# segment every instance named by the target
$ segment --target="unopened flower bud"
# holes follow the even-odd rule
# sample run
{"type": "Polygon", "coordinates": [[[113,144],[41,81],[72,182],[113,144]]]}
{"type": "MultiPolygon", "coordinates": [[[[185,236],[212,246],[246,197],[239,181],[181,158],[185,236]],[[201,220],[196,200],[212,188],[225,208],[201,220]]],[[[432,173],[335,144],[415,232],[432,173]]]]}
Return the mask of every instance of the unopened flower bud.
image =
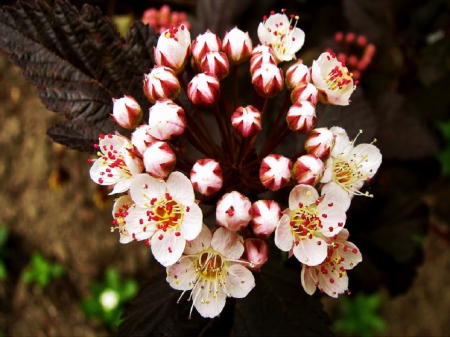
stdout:
{"type": "Polygon", "coordinates": [[[250,263],[249,269],[255,270],[259,270],[263,264],[267,261],[269,252],[268,246],[266,242],[260,239],[254,238],[249,238],[244,241],[244,247],[245,249],[243,254],[242,259],[249,261],[250,263]]]}
{"type": "Polygon", "coordinates": [[[222,186],[223,180],[222,175],[222,171],[219,163],[212,159],[205,158],[197,161],[193,166],[190,173],[190,179],[195,190],[202,194],[207,196],[212,194],[218,191],[222,186]]]}
{"type": "Polygon", "coordinates": [[[302,184],[314,186],[322,179],[325,166],[323,161],[314,155],[308,154],[299,157],[294,164],[292,172],[292,177],[298,184],[302,184]]]}
{"type": "Polygon", "coordinates": [[[245,138],[254,136],[262,130],[261,123],[261,115],[259,111],[255,108],[250,105],[245,107],[240,107],[236,109],[231,118],[232,125],[241,136],[245,138]]]}
{"type": "Polygon", "coordinates": [[[223,45],[222,49],[229,58],[231,63],[236,65],[241,63],[247,60],[251,56],[252,48],[252,42],[247,31],[245,34],[241,29],[234,28],[228,32],[227,32],[223,40],[223,45]]]}
{"type": "Polygon", "coordinates": [[[149,134],[154,137],[160,140],[168,140],[180,135],[184,132],[186,125],[185,113],[182,108],[170,100],[159,100],[150,108],[149,115],[149,134]]]}
{"type": "Polygon", "coordinates": [[[229,62],[227,57],[225,53],[221,52],[210,52],[205,55],[201,61],[200,66],[201,71],[205,73],[209,73],[214,75],[220,80],[221,80],[228,76],[229,72],[229,62]]]}
{"type": "Polygon", "coordinates": [[[295,87],[291,93],[290,98],[291,98],[291,102],[294,103],[300,101],[306,101],[310,102],[315,107],[318,101],[318,90],[313,84],[309,83],[307,84],[301,84],[295,87]]]}
{"type": "Polygon", "coordinates": [[[173,151],[169,145],[166,142],[158,141],[153,143],[152,143],[144,153],[144,157],[143,157],[145,168],[147,173],[156,178],[163,179],[167,177],[170,173],[174,167],[176,162],[176,157],[173,151]]]}
{"type": "Polygon", "coordinates": [[[286,119],[289,129],[300,134],[304,134],[312,130],[315,126],[317,117],[316,118],[315,108],[310,102],[306,101],[296,101],[290,108],[287,114],[286,119]]]}
{"type": "Polygon", "coordinates": [[[200,64],[200,63],[205,55],[210,52],[217,52],[221,50],[222,43],[221,42],[217,35],[213,33],[208,29],[205,33],[197,36],[191,44],[192,56],[196,64],[200,64]]]}
{"type": "Polygon", "coordinates": [[[251,226],[255,235],[264,237],[268,237],[274,232],[277,225],[281,217],[281,209],[278,203],[272,200],[259,200],[252,204],[252,208],[253,214],[251,222],[251,226]]]}
{"type": "Polygon", "coordinates": [[[111,116],[116,123],[120,126],[126,129],[134,129],[141,122],[143,115],[142,111],[139,105],[133,97],[126,95],[119,99],[113,99],[113,112],[111,116]]]}
{"type": "Polygon", "coordinates": [[[288,90],[292,90],[296,87],[300,85],[305,85],[311,82],[311,76],[310,69],[304,64],[302,60],[301,59],[287,69],[286,73],[286,86],[288,90]]]}
{"type": "Polygon", "coordinates": [[[338,61],[335,55],[327,52],[321,54],[317,61],[313,61],[312,69],[311,73],[312,77],[312,81],[319,91],[319,100],[325,104],[344,105],[348,105],[350,101],[349,99],[355,88],[351,74],[343,62],[338,61]]]}
{"type": "Polygon", "coordinates": [[[189,84],[187,91],[187,95],[191,102],[199,107],[208,108],[212,107],[220,96],[220,83],[216,76],[210,74],[200,73],[195,75],[189,84]]]}
{"type": "Polygon", "coordinates": [[[161,34],[158,40],[156,48],[154,50],[155,63],[160,66],[166,66],[174,70],[175,74],[179,74],[184,68],[187,62],[190,52],[190,34],[187,28],[183,23],[179,27],[172,27],[161,34]]]}
{"type": "Polygon", "coordinates": [[[332,131],[325,127],[317,128],[312,130],[305,142],[305,148],[308,153],[312,154],[321,159],[326,159],[330,156],[330,152],[334,145],[335,141],[335,137],[332,131]]]}
{"type": "Polygon", "coordinates": [[[252,82],[258,94],[263,97],[271,98],[275,96],[283,89],[284,85],[284,76],[282,70],[275,65],[270,63],[265,63],[259,68],[254,71],[252,78],[252,82]]]}
{"type": "Polygon", "coordinates": [[[276,154],[271,154],[262,160],[259,173],[261,182],[265,187],[273,191],[275,191],[281,188],[286,185],[289,181],[291,176],[292,163],[289,159],[283,156],[276,154]]]}
{"type": "Polygon", "coordinates": [[[266,63],[270,63],[276,65],[276,61],[274,57],[270,47],[264,45],[260,45],[253,49],[252,54],[250,61],[250,72],[252,76],[256,70],[266,63]]]}
{"type": "Polygon", "coordinates": [[[157,66],[148,74],[144,74],[144,93],[150,102],[154,104],[157,100],[164,99],[169,99],[173,100],[177,98],[181,90],[180,84],[176,75],[174,71],[170,68],[162,66],[157,66]]]}
{"type": "Polygon", "coordinates": [[[156,139],[149,134],[150,127],[148,124],[144,124],[137,127],[135,131],[131,134],[131,142],[133,146],[135,151],[139,156],[143,157],[143,155],[146,150],[153,142],[157,141],[157,139],[156,139]]]}
{"type": "Polygon", "coordinates": [[[251,219],[252,215],[251,203],[249,199],[243,195],[236,191],[231,192],[226,194],[218,201],[216,209],[216,219],[219,225],[224,227],[230,230],[235,231],[245,228],[249,223],[251,219]]]}

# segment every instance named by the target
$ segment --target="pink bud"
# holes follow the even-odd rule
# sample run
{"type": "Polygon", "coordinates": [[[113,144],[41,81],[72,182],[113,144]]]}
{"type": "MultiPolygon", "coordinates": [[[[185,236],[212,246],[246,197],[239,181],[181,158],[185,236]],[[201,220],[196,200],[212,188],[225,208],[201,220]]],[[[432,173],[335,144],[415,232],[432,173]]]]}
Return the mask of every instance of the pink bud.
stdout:
{"type": "Polygon", "coordinates": [[[205,55],[201,61],[200,66],[201,71],[205,73],[209,73],[214,75],[220,80],[221,80],[228,76],[229,72],[229,62],[227,57],[225,53],[221,52],[210,52],[205,55]]]}
{"type": "Polygon", "coordinates": [[[151,144],[144,153],[144,157],[143,157],[145,169],[146,169],[147,173],[156,178],[163,179],[167,177],[170,173],[175,165],[176,161],[176,157],[170,146],[166,142],[158,141],[151,144]]]}
{"type": "Polygon", "coordinates": [[[332,131],[325,127],[317,128],[312,130],[305,142],[305,148],[308,153],[314,155],[319,158],[323,159],[327,159],[330,155],[331,149],[334,145],[335,141],[335,137],[332,131]]]}
{"type": "Polygon", "coordinates": [[[157,66],[147,75],[146,73],[144,76],[144,93],[150,102],[153,103],[160,99],[169,99],[173,100],[177,98],[181,90],[180,84],[176,75],[174,71],[167,67],[161,66],[157,66]]]}
{"type": "Polygon", "coordinates": [[[304,134],[312,130],[315,125],[317,117],[316,118],[315,108],[310,102],[306,101],[296,101],[290,108],[286,117],[289,129],[300,134],[304,134]]]}
{"type": "Polygon", "coordinates": [[[205,158],[197,161],[193,166],[190,173],[190,179],[195,190],[202,194],[207,196],[212,194],[218,191],[222,186],[223,180],[222,175],[222,171],[219,163],[212,159],[205,158]]]}
{"type": "Polygon", "coordinates": [[[118,99],[113,99],[113,113],[110,115],[117,124],[122,127],[126,129],[134,129],[141,122],[143,115],[142,111],[139,105],[133,97],[126,95],[122,98],[118,99]]]}
{"type": "Polygon", "coordinates": [[[160,66],[166,66],[174,70],[175,74],[179,74],[184,68],[190,54],[190,34],[187,28],[183,23],[179,27],[172,27],[161,34],[158,40],[156,48],[154,50],[155,63],[160,66]]]}
{"type": "Polygon", "coordinates": [[[315,186],[322,178],[324,170],[324,165],[323,161],[314,155],[310,154],[302,156],[298,158],[294,164],[292,172],[292,176],[295,181],[299,184],[303,184],[308,185],[315,186]]]}
{"type": "Polygon", "coordinates": [[[284,85],[284,76],[282,70],[275,65],[270,63],[265,63],[259,68],[254,71],[252,78],[252,82],[258,94],[263,97],[271,98],[275,96],[283,89],[284,85]]]}
{"type": "Polygon", "coordinates": [[[249,269],[255,270],[259,270],[263,264],[267,261],[269,251],[268,246],[265,241],[255,238],[251,238],[244,241],[244,249],[245,247],[244,253],[242,257],[245,260],[249,261],[251,264],[249,269]]]}
{"type": "Polygon", "coordinates": [[[231,117],[232,125],[241,136],[245,138],[254,136],[262,130],[261,123],[261,115],[259,111],[255,108],[250,105],[249,106],[237,108],[231,117]]]}
{"type": "Polygon", "coordinates": [[[252,55],[250,61],[250,72],[253,77],[254,72],[264,64],[266,63],[270,63],[276,65],[276,60],[274,56],[270,47],[263,45],[258,45],[254,50],[253,48],[252,55]]]}
{"type": "Polygon", "coordinates": [[[149,125],[150,127],[149,134],[154,137],[160,140],[168,140],[180,135],[184,132],[186,125],[185,113],[182,108],[170,100],[159,100],[149,109],[149,125]]]}
{"type": "Polygon", "coordinates": [[[249,199],[243,195],[236,191],[224,194],[221,199],[218,201],[216,209],[216,219],[219,225],[224,227],[230,230],[235,231],[245,228],[249,223],[251,219],[252,215],[251,203],[249,199]]]}
{"type": "Polygon", "coordinates": [[[291,93],[290,98],[291,98],[291,102],[294,103],[300,101],[306,101],[310,102],[314,107],[317,104],[318,100],[318,90],[313,84],[309,83],[307,84],[301,84],[295,87],[291,93]]]}
{"type": "Polygon", "coordinates": [[[252,206],[253,216],[251,222],[251,226],[255,235],[259,236],[266,237],[270,236],[274,231],[281,217],[281,209],[278,203],[272,200],[257,200],[252,206]]]}
{"type": "Polygon", "coordinates": [[[289,159],[283,156],[276,154],[271,154],[262,160],[259,173],[262,184],[267,188],[273,191],[275,191],[281,188],[286,185],[289,181],[291,176],[292,163],[289,159]]]}
{"type": "Polygon", "coordinates": [[[234,28],[228,32],[227,32],[223,40],[223,45],[222,49],[229,58],[231,63],[236,65],[241,63],[245,61],[250,57],[252,50],[252,42],[247,31],[246,33],[237,28],[234,28]]]}
{"type": "Polygon", "coordinates": [[[208,108],[212,107],[220,96],[220,83],[216,76],[210,74],[200,73],[195,75],[189,84],[187,91],[187,95],[191,102],[199,107],[208,108]]]}
{"type": "Polygon", "coordinates": [[[311,82],[311,76],[310,69],[305,65],[304,65],[302,60],[300,60],[291,66],[290,66],[286,72],[286,86],[288,90],[292,90],[298,86],[305,85],[311,82]]]}
{"type": "Polygon", "coordinates": [[[204,34],[200,34],[192,43],[191,47],[192,51],[192,55],[195,62],[199,64],[205,55],[210,52],[217,52],[221,50],[222,43],[216,34],[212,33],[208,30],[204,34]]]}
{"type": "Polygon", "coordinates": [[[153,142],[157,141],[157,139],[156,139],[149,134],[150,126],[146,124],[137,127],[135,131],[131,134],[131,142],[133,146],[136,153],[141,157],[143,157],[143,155],[146,150],[153,142]]]}

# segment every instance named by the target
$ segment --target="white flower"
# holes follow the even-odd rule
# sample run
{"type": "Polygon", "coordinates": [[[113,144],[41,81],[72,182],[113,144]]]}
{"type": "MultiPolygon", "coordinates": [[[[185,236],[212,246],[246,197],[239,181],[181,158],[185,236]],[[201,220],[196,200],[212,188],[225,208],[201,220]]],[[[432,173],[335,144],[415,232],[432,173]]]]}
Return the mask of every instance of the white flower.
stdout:
{"type": "Polygon", "coordinates": [[[350,198],[354,195],[364,195],[369,196],[368,192],[364,193],[359,191],[365,182],[370,180],[376,173],[382,161],[382,156],[378,148],[372,144],[360,144],[354,147],[354,140],[350,141],[348,136],[345,130],[339,127],[333,127],[329,130],[336,136],[334,145],[332,149],[330,158],[325,162],[325,171],[321,182],[324,183],[334,182],[347,192],[350,198]]]}
{"type": "Polygon", "coordinates": [[[117,135],[108,134],[108,136],[100,135],[99,143],[96,147],[101,151],[98,153],[99,158],[95,161],[90,170],[90,176],[93,181],[101,185],[110,185],[114,187],[110,194],[126,192],[130,188],[131,178],[142,172],[144,167],[142,160],[134,153],[132,144],[127,138],[117,134],[117,135]]]}
{"type": "Polygon", "coordinates": [[[124,244],[133,241],[132,236],[128,232],[126,228],[125,218],[128,214],[128,209],[134,205],[133,201],[129,195],[125,195],[120,197],[115,201],[112,214],[114,219],[113,222],[114,227],[110,230],[113,231],[117,228],[119,230],[120,238],[119,242],[124,244]]]}
{"type": "Polygon", "coordinates": [[[307,265],[312,266],[318,265],[324,261],[327,255],[327,238],[332,237],[339,233],[346,220],[346,205],[341,205],[340,201],[341,197],[340,190],[336,185],[334,189],[329,189],[326,194],[320,197],[318,193],[314,187],[307,185],[297,185],[291,192],[289,198],[289,208],[285,210],[279,222],[275,232],[275,243],[278,248],[284,251],[289,251],[292,249],[294,254],[299,261],[307,265]]]}
{"type": "Polygon", "coordinates": [[[258,36],[261,43],[271,47],[273,53],[278,63],[295,59],[295,53],[304,45],[305,35],[301,29],[296,27],[298,17],[291,16],[291,20],[284,14],[277,13],[271,15],[258,26],[258,36]],[[292,19],[296,20],[294,26],[292,26],[292,19]]]}
{"type": "Polygon", "coordinates": [[[345,63],[338,61],[335,55],[327,52],[321,54],[317,61],[313,61],[311,74],[313,83],[319,91],[319,99],[323,104],[345,105],[349,105],[350,100],[349,99],[355,88],[353,82],[352,75],[344,64],[345,63]]]}
{"type": "Polygon", "coordinates": [[[244,298],[254,287],[256,282],[251,272],[237,261],[242,256],[244,249],[242,237],[236,233],[223,228],[217,229],[212,237],[209,229],[204,225],[198,238],[188,243],[181,259],[167,269],[167,280],[172,288],[184,291],[192,290],[189,298],[192,302],[192,306],[204,317],[212,318],[220,314],[225,305],[226,297],[244,298]]]}
{"type": "Polygon", "coordinates": [[[194,240],[201,231],[203,218],[202,212],[195,202],[193,189],[189,179],[179,172],[174,172],[168,177],[167,182],[152,177],[147,174],[140,174],[133,180],[130,190],[131,198],[135,202],[135,206],[129,209],[125,220],[128,232],[137,241],[149,239],[152,252],[158,262],[165,266],[169,266],[175,263],[181,256],[185,248],[186,240],[194,240]]]}
{"type": "Polygon", "coordinates": [[[338,295],[348,291],[348,277],[346,271],[352,268],[362,261],[361,253],[353,243],[346,241],[349,235],[347,230],[343,229],[331,242],[327,247],[327,256],[324,262],[319,265],[311,267],[303,264],[301,275],[301,282],[305,292],[311,295],[315,292],[316,288],[332,297],[338,297],[338,295]]]}
{"type": "Polygon", "coordinates": [[[172,27],[161,34],[158,40],[156,48],[154,50],[155,63],[159,66],[165,66],[171,68],[178,75],[184,68],[187,62],[188,57],[190,53],[190,32],[183,23],[178,27],[172,27]]]}

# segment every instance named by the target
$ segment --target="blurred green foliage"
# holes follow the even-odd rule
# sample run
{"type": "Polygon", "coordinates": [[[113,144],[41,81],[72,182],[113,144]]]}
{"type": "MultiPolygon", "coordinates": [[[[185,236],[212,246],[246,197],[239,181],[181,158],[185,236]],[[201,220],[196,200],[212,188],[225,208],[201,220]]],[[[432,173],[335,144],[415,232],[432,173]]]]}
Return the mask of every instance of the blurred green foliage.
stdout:
{"type": "Polygon", "coordinates": [[[449,177],[450,175],[450,121],[445,121],[447,122],[441,122],[437,123],[437,125],[441,132],[445,142],[445,147],[437,154],[437,158],[439,161],[441,165],[441,176],[445,177],[449,177]]]}
{"type": "Polygon", "coordinates": [[[6,279],[8,275],[7,272],[5,264],[3,260],[4,260],[7,254],[7,252],[6,243],[9,235],[9,231],[8,230],[5,226],[1,226],[0,229],[0,281],[2,281],[6,279]]]}
{"type": "Polygon", "coordinates": [[[91,282],[90,286],[91,288],[92,296],[81,303],[81,309],[84,315],[89,318],[96,318],[100,320],[111,329],[116,330],[121,321],[121,316],[124,310],[125,303],[134,297],[138,290],[138,283],[133,279],[127,279],[123,281],[120,280],[118,272],[115,268],[109,267],[105,272],[104,282],[91,282]]]}
{"type": "Polygon", "coordinates": [[[64,267],[60,264],[56,263],[51,263],[44,258],[40,253],[34,252],[31,257],[31,261],[22,274],[22,278],[25,283],[30,284],[35,284],[42,289],[48,286],[51,282],[53,280],[63,275],[65,271],[64,267]]]}
{"type": "Polygon", "coordinates": [[[368,337],[372,336],[376,333],[380,333],[386,330],[386,324],[383,318],[379,314],[378,312],[382,303],[382,297],[378,292],[370,295],[359,294],[355,296],[343,297],[340,306],[341,316],[334,321],[333,327],[336,332],[344,333],[346,335],[350,334],[364,337],[368,337]]]}

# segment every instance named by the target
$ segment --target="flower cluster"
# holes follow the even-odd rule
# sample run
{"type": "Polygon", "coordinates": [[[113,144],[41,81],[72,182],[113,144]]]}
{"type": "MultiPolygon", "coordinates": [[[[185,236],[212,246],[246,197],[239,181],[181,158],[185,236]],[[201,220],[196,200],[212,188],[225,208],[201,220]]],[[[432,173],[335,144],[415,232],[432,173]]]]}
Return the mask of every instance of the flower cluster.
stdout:
{"type": "Polygon", "coordinates": [[[349,234],[345,226],[347,210],[354,195],[372,196],[360,190],[375,174],[381,162],[381,153],[373,143],[356,145],[339,126],[316,128],[316,105],[321,104],[348,105],[355,86],[351,72],[331,53],[324,53],[309,67],[296,59],[296,54],[302,46],[305,38],[303,31],[297,27],[298,17],[288,16],[283,11],[264,18],[258,29],[259,45],[254,47],[248,34],[234,27],[221,39],[210,30],[191,41],[190,32],[184,24],[163,31],[154,50],[155,67],[143,77],[143,92],[151,104],[146,121],[138,102],[130,96],[114,99],[113,119],[121,126],[132,130],[131,140],[119,134],[99,135],[98,156],[90,170],[91,177],[97,184],[110,186],[111,194],[120,194],[113,207],[113,230],[118,229],[121,244],[140,240],[149,246],[156,260],[167,269],[167,282],[175,289],[189,292],[192,305],[203,317],[214,317],[220,314],[228,297],[244,298],[256,284],[253,274],[261,269],[268,258],[269,240],[274,237],[275,246],[299,260],[302,266],[301,283],[307,293],[312,295],[316,288],[334,297],[348,290],[347,272],[363,259],[355,244],[347,241],[349,234]],[[274,151],[292,133],[307,134],[303,153],[287,157],[274,151]],[[269,123],[264,124],[268,100],[278,95],[285,95],[285,102],[269,123]],[[283,188],[290,189],[289,200],[276,200],[273,192],[283,188]],[[251,83],[239,83],[238,71],[250,71],[251,83]],[[253,85],[255,93],[240,95],[239,87],[253,85]],[[256,141],[265,127],[268,131],[261,142],[256,141]],[[225,85],[233,90],[230,98],[222,89],[225,85]],[[178,97],[183,91],[189,100],[181,103],[178,97]],[[286,71],[281,68],[281,62],[291,62],[286,71]],[[205,214],[215,214],[215,219],[209,223],[205,214]]]}

